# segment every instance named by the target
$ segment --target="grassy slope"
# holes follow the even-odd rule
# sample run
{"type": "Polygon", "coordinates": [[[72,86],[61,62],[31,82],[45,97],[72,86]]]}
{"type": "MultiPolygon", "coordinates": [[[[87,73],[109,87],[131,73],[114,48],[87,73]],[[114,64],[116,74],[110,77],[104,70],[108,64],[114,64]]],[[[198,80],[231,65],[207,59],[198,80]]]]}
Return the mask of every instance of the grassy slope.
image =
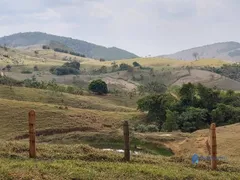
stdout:
{"type": "Polygon", "coordinates": [[[0,179],[36,179],[34,180],[47,179],[49,180],[54,179],[145,179],[208,179],[238,179],[240,175],[239,167],[235,167],[227,164],[223,164],[219,165],[219,171],[210,171],[208,162],[201,162],[198,167],[192,166],[190,157],[185,159],[172,157],[172,158],[157,157],[148,155],[132,156],[131,163],[126,163],[122,162],[122,157],[123,155],[110,152],[105,152],[82,145],[60,145],[38,144],[38,158],[35,160],[28,159],[27,143],[7,142],[4,143],[0,143],[0,179]]]}
{"type": "Polygon", "coordinates": [[[39,129],[50,128],[69,128],[85,126],[100,130],[102,124],[108,124],[112,125],[121,123],[121,121],[132,117],[139,114],[135,108],[130,108],[114,104],[110,97],[81,96],[77,96],[68,94],[56,94],[49,91],[40,90],[34,89],[13,87],[12,91],[9,87],[0,85],[0,113],[3,115],[1,119],[2,129],[0,133],[0,138],[9,137],[13,133],[17,134],[24,131],[27,121],[27,114],[30,109],[34,109],[37,111],[39,124],[39,129]],[[62,105],[67,106],[69,110],[62,110],[57,107],[62,106],[62,105]],[[14,119],[14,123],[9,122],[9,119],[14,119]],[[63,98],[64,103],[61,102],[63,98]]]}

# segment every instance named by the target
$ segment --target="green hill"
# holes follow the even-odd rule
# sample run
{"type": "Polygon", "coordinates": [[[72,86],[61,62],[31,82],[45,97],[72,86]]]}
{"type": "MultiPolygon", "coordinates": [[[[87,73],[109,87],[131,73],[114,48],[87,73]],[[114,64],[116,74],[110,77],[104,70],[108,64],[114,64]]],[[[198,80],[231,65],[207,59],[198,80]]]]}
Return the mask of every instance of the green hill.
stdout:
{"type": "Polygon", "coordinates": [[[8,36],[3,36],[5,37],[0,38],[0,45],[6,45],[10,47],[15,47],[28,46],[41,44],[50,45],[54,42],[54,44],[59,44],[64,45],[66,49],[67,48],[91,58],[95,58],[99,59],[102,58],[108,60],[127,59],[131,58],[135,58],[138,56],[134,54],[124,50],[114,47],[109,48],[102,46],[97,45],[80,40],[64,37],[48,34],[40,32],[27,32],[25,33],[19,33],[8,36]]]}

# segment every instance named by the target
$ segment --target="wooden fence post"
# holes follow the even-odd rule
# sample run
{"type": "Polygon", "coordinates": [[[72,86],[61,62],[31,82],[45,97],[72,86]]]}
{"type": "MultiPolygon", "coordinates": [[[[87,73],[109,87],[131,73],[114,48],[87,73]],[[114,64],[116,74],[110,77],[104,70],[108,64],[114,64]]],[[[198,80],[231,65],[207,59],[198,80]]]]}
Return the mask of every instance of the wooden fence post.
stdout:
{"type": "Polygon", "coordinates": [[[32,158],[36,158],[36,151],[35,138],[36,134],[35,129],[36,119],[36,115],[34,110],[32,110],[28,113],[29,119],[28,118],[29,122],[29,157],[32,158]]]}
{"type": "Polygon", "coordinates": [[[129,128],[128,121],[124,121],[123,127],[124,137],[124,160],[126,161],[130,161],[130,149],[129,134],[129,128]]]}
{"type": "Polygon", "coordinates": [[[216,134],[216,124],[214,123],[212,123],[210,128],[211,134],[210,133],[211,149],[211,166],[212,170],[216,170],[217,166],[217,149],[216,134]]]}

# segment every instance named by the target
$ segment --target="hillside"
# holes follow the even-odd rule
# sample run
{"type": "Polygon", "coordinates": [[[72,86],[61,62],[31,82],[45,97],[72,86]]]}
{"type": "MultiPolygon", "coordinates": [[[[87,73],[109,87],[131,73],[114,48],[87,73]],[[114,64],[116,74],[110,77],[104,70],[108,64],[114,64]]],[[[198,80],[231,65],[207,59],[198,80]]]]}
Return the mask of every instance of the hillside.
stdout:
{"type": "Polygon", "coordinates": [[[203,59],[210,58],[221,59],[226,60],[239,62],[240,60],[240,43],[236,42],[220,42],[222,43],[217,43],[203,46],[189,49],[174,53],[175,54],[163,55],[163,57],[164,57],[176,59],[181,60],[188,60],[203,59]],[[195,56],[194,58],[194,54],[195,52],[195,56]]]}
{"type": "MultiPolygon", "coordinates": [[[[135,108],[121,106],[118,99],[125,98],[109,96],[102,97],[87,95],[78,96],[69,94],[57,94],[47,90],[43,90],[19,87],[14,87],[11,89],[7,86],[0,85],[0,112],[2,116],[0,120],[1,125],[0,140],[0,179],[34,179],[38,180],[47,179],[111,179],[192,179],[196,180],[207,179],[236,179],[240,176],[239,172],[239,148],[237,135],[238,131],[238,124],[217,129],[217,135],[219,154],[227,156],[228,160],[219,162],[218,171],[211,172],[209,162],[205,161],[201,161],[196,167],[191,164],[191,159],[192,153],[198,153],[202,155],[206,155],[205,148],[203,143],[207,136],[208,130],[204,130],[198,131],[192,134],[188,133],[175,132],[169,133],[160,132],[156,133],[138,133],[134,132],[132,127],[141,119],[142,114],[137,112],[135,108]],[[37,121],[36,125],[37,135],[37,160],[32,160],[28,158],[27,113],[30,109],[35,109],[37,114],[37,121]],[[123,154],[108,150],[104,148],[123,149],[122,126],[123,120],[129,120],[131,133],[131,150],[134,150],[135,145],[142,148],[139,154],[132,154],[130,163],[122,162],[123,154]],[[67,106],[69,109],[59,109],[62,105],[67,106]],[[168,148],[171,148],[175,153],[174,157],[168,148]],[[63,104],[60,99],[64,100],[63,104]],[[228,148],[230,144],[232,148],[228,148]]],[[[133,100],[125,99],[124,101],[135,101],[133,100]]]]}
{"type": "Polygon", "coordinates": [[[88,57],[98,59],[103,58],[107,60],[125,59],[138,57],[134,54],[124,50],[114,47],[109,48],[90,43],[80,40],[64,37],[49,34],[38,32],[27,32],[25,33],[20,33],[7,36],[0,38],[0,45],[6,45],[10,47],[18,47],[36,45],[50,45],[52,46],[57,44],[57,47],[64,47],[65,45],[65,49],[70,49],[75,52],[83,54],[88,57]]]}

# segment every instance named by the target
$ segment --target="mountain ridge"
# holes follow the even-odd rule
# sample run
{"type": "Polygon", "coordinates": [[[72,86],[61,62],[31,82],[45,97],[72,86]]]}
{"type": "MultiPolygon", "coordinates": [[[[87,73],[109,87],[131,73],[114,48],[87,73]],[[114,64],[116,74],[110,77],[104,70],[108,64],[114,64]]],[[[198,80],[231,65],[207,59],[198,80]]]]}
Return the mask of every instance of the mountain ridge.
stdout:
{"type": "Polygon", "coordinates": [[[184,60],[195,60],[200,59],[213,58],[231,61],[238,62],[240,61],[240,43],[233,41],[228,41],[224,42],[219,42],[211,44],[200,46],[195,47],[183,50],[177,52],[172,54],[163,55],[157,56],[160,57],[164,57],[173,59],[184,60]]]}
{"type": "Polygon", "coordinates": [[[85,55],[88,57],[98,59],[102,58],[108,60],[129,59],[139,57],[135,54],[127,51],[116,47],[106,47],[101,45],[97,45],[83,40],[80,40],[69,37],[59,36],[51,34],[36,31],[34,32],[23,32],[17,33],[10,35],[1,37],[0,40],[0,45],[6,45],[12,47],[18,47],[34,45],[43,44],[48,45],[51,41],[55,41],[65,45],[74,51],[85,55]]]}

